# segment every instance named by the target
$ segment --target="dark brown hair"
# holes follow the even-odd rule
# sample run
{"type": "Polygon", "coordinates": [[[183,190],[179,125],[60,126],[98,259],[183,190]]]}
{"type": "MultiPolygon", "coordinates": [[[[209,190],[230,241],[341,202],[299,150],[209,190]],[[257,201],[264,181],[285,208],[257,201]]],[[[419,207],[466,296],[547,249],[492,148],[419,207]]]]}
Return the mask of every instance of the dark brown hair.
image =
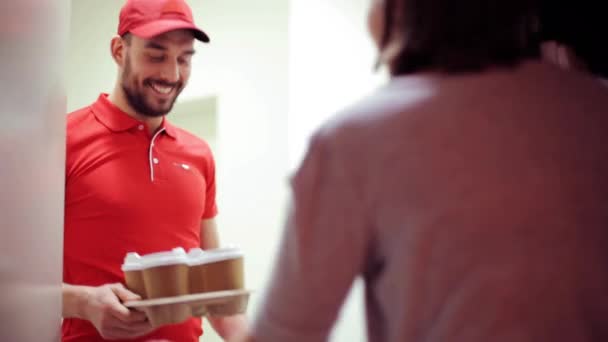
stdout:
{"type": "Polygon", "coordinates": [[[126,45],[130,46],[131,44],[132,38],[132,34],[128,32],[121,36],[121,38],[125,41],[126,45]]]}
{"type": "Polygon", "coordinates": [[[389,67],[391,74],[396,75],[412,73],[428,69],[433,69],[451,73],[458,72],[479,71],[490,66],[512,66],[527,58],[537,57],[539,49],[535,16],[535,0],[385,0],[385,27],[383,40],[381,46],[381,58],[389,67]]]}
{"type": "Polygon", "coordinates": [[[608,45],[605,41],[608,37],[608,22],[605,17],[605,4],[599,0],[540,0],[540,9],[541,37],[543,41],[555,41],[570,46],[574,51],[585,63],[591,72],[603,77],[608,77],[608,45]]]}

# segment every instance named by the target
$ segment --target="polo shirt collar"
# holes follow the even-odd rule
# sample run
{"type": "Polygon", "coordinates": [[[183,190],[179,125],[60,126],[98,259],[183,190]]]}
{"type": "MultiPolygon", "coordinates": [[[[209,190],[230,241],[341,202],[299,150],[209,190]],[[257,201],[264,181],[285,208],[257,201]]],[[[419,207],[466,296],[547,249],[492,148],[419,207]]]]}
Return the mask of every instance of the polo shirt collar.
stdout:
{"type": "MultiPolygon", "coordinates": [[[[92,110],[96,118],[105,126],[110,130],[114,132],[120,132],[129,130],[143,123],[130,116],[119,108],[109,100],[107,93],[101,93],[98,99],[92,106],[92,110]]],[[[175,139],[177,136],[177,131],[175,127],[167,121],[164,116],[160,127],[162,128],[167,135],[175,139]]]]}
{"type": "Polygon", "coordinates": [[[166,118],[167,117],[163,117],[163,120],[160,127],[161,127],[168,136],[174,139],[178,138],[177,137],[177,131],[176,127],[171,124],[166,118]]]}
{"type": "Polygon", "coordinates": [[[102,93],[97,100],[92,106],[92,110],[97,119],[105,126],[113,132],[119,132],[128,130],[141,124],[138,120],[134,119],[111,102],[108,98],[108,94],[102,93]]]}

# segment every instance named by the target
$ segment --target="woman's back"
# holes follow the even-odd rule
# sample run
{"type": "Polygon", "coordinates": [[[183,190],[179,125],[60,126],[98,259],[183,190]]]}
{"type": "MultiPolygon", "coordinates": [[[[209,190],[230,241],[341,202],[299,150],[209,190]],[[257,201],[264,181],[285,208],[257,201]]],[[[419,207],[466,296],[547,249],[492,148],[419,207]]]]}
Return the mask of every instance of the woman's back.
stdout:
{"type": "MultiPolygon", "coordinates": [[[[513,73],[498,70],[475,75],[441,76],[430,74],[397,78],[388,85],[326,126],[318,137],[327,155],[337,158],[333,163],[348,171],[341,176],[351,178],[358,188],[362,210],[353,212],[359,221],[369,223],[366,268],[368,318],[371,341],[608,341],[608,325],[604,325],[608,312],[608,90],[590,78],[535,63],[526,63],[513,73]]],[[[353,199],[335,197],[326,203],[344,203],[353,199]]],[[[333,263],[342,265],[353,260],[334,258],[333,263]]],[[[335,215],[331,207],[318,215],[335,215]]],[[[360,234],[364,230],[354,227],[352,235],[360,234]]]]}

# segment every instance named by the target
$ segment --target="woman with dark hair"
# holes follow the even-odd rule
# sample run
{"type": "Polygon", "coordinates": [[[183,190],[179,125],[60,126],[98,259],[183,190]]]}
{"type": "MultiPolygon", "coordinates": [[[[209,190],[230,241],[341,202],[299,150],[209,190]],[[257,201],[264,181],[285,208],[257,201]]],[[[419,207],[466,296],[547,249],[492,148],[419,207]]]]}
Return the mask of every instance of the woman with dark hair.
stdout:
{"type": "Polygon", "coordinates": [[[252,341],[326,341],[354,278],[364,278],[368,336],[369,341],[484,342],[569,342],[608,341],[608,193],[608,98],[606,89],[590,77],[562,70],[538,60],[538,22],[530,0],[375,0],[370,8],[369,28],[379,48],[380,62],[389,68],[392,77],[386,85],[326,123],[312,138],[307,155],[292,179],[293,203],[271,283],[248,338],[252,341]]]}

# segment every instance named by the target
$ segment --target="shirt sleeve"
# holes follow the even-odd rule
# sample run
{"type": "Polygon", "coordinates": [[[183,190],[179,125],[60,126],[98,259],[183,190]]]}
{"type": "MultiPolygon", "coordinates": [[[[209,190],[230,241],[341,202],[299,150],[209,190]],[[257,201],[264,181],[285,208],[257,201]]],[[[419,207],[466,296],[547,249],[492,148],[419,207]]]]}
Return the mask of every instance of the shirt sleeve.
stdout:
{"type": "Polygon", "coordinates": [[[367,252],[369,230],[365,222],[361,197],[356,183],[351,175],[348,164],[341,152],[339,144],[330,144],[318,133],[312,140],[305,158],[292,180],[292,202],[282,241],[271,282],[266,291],[257,317],[253,325],[253,334],[258,341],[305,341],[309,342],[326,341],[344,300],[356,276],[363,271],[367,252]]]}
{"type": "Polygon", "coordinates": [[[205,202],[204,211],[201,219],[209,219],[213,218],[217,215],[218,211],[216,200],[216,177],[215,162],[212,154],[210,150],[205,161],[204,170],[204,175],[206,184],[205,195],[205,202]]]}

